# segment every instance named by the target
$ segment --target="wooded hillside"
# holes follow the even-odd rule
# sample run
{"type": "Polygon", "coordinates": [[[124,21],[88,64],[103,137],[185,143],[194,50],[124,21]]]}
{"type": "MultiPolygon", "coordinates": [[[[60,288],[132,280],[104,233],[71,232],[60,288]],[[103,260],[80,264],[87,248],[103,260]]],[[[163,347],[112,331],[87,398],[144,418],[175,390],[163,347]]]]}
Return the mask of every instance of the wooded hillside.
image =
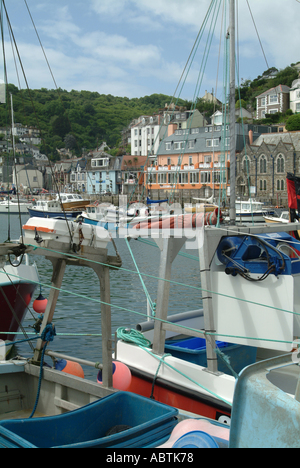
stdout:
{"type": "MultiPolygon", "coordinates": [[[[8,93],[13,94],[14,114],[14,122],[29,126],[35,126],[41,130],[43,141],[41,152],[53,159],[58,159],[56,148],[64,148],[66,135],[71,135],[75,136],[73,149],[77,155],[82,155],[82,147],[87,150],[94,149],[105,140],[110,148],[118,148],[121,140],[121,132],[134,119],[142,115],[152,115],[171,101],[171,97],[160,94],[131,99],[124,97],[115,97],[111,95],[101,95],[97,92],[81,91],[49,90],[43,88],[39,90],[19,90],[15,85],[8,85],[8,93]]],[[[256,96],[267,90],[280,84],[291,86],[293,81],[298,78],[299,70],[292,65],[283,70],[279,71],[274,68],[269,69],[252,82],[248,80],[242,82],[240,89],[236,91],[236,101],[242,100],[242,107],[255,110],[256,105],[256,96]]],[[[0,127],[10,126],[11,119],[9,105],[0,104],[0,127]]],[[[205,103],[200,98],[196,106],[208,119],[212,114],[214,110],[213,105],[205,103]]],[[[177,104],[190,108],[191,103],[181,100],[177,104]]],[[[272,124],[277,117],[281,119],[286,116],[272,116],[272,124]]],[[[68,138],[68,144],[72,144],[72,139],[68,138]]]]}

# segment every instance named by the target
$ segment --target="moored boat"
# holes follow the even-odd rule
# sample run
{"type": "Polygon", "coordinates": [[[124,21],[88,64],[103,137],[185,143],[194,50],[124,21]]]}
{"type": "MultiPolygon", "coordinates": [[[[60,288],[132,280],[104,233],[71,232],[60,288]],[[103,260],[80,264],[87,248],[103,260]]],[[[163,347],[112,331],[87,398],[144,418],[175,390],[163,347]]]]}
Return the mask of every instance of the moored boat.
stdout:
{"type": "MultiPolygon", "coordinates": [[[[13,341],[21,325],[26,314],[34,292],[39,282],[39,276],[35,263],[31,264],[27,253],[22,264],[22,255],[12,263],[6,261],[0,270],[0,340],[8,340],[13,341]]],[[[11,252],[9,255],[12,259],[12,252],[18,247],[14,244],[11,244],[11,252]]]]}
{"type": "Polygon", "coordinates": [[[7,213],[14,214],[27,214],[29,209],[32,207],[32,203],[26,200],[19,200],[16,198],[12,198],[14,199],[8,199],[1,201],[0,202],[0,214],[9,214],[7,213]]]}
{"type": "Polygon", "coordinates": [[[62,209],[62,205],[59,201],[50,199],[42,199],[36,201],[34,205],[28,208],[29,215],[32,217],[53,218],[60,217],[72,218],[76,218],[80,213],[81,215],[81,210],[72,210],[62,209]]]}
{"type": "Polygon", "coordinates": [[[265,215],[264,218],[264,220],[268,223],[286,223],[290,222],[290,216],[289,211],[282,211],[280,215],[281,216],[269,216],[265,215]]]}

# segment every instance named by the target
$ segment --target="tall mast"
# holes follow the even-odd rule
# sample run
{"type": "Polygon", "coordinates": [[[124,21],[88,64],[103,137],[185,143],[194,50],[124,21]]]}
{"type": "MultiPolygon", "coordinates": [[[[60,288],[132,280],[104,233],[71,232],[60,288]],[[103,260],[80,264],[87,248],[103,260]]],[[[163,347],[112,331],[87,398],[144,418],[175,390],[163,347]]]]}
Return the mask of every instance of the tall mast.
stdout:
{"type": "Polygon", "coordinates": [[[236,173],[236,137],[235,114],[235,72],[236,74],[235,66],[235,0],[230,0],[230,22],[229,29],[230,51],[230,220],[231,224],[235,224],[236,216],[236,207],[235,209],[236,193],[235,181],[236,173]]]}

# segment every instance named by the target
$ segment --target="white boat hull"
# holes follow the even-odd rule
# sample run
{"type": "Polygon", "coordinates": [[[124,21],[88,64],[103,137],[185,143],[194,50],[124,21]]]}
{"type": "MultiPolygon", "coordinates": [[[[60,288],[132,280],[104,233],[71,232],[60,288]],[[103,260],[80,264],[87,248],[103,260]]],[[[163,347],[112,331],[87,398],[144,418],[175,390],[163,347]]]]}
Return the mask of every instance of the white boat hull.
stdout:
{"type": "Polygon", "coordinates": [[[46,242],[54,241],[58,246],[68,248],[72,245],[78,250],[82,247],[93,247],[97,249],[106,249],[107,245],[110,240],[110,236],[107,230],[99,226],[95,226],[57,219],[51,218],[30,218],[28,222],[22,227],[25,233],[24,239],[24,243],[44,247],[46,242]]]}

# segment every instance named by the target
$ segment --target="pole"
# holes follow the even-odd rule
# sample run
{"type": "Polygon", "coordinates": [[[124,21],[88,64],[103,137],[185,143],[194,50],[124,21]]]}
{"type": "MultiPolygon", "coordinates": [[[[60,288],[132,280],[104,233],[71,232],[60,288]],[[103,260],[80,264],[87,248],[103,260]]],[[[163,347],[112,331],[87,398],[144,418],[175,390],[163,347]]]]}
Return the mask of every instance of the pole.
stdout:
{"type": "Polygon", "coordinates": [[[236,138],[235,115],[235,46],[235,0],[230,0],[230,24],[229,28],[230,50],[230,220],[231,224],[235,224],[236,216],[236,210],[235,206],[236,196],[235,180],[236,176],[236,138]]]}

